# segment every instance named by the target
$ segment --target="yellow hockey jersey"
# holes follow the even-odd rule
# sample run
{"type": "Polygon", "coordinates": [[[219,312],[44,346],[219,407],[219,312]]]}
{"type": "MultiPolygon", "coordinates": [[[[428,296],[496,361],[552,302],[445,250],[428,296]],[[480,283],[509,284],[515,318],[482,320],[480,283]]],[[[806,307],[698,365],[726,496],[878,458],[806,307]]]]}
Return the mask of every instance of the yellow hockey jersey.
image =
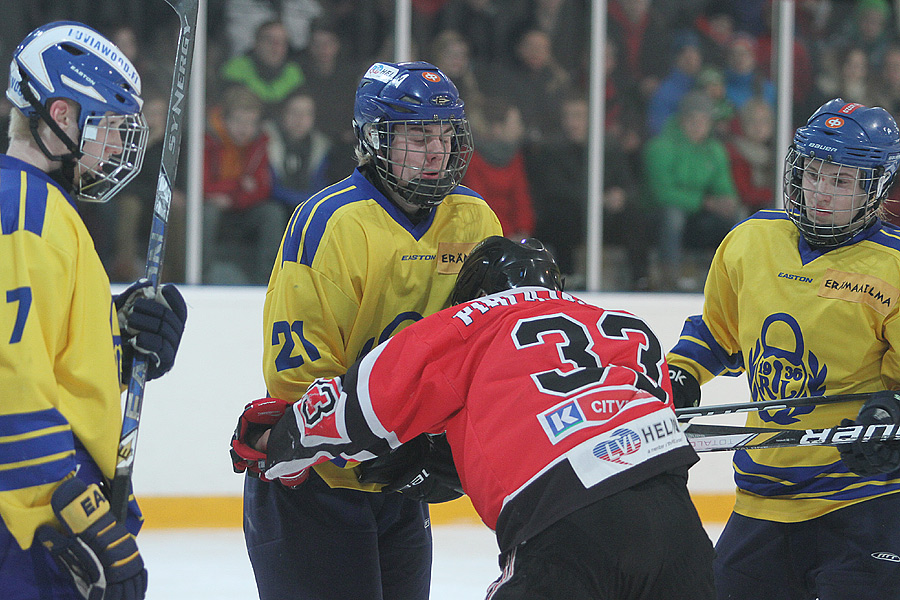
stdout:
{"type": "MultiPolygon", "coordinates": [[[[706,282],[703,314],[686,320],[680,340],[667,357],[670,365],[686,369],[703,384],[715,376],[746,373],[753,402],[811,395],[857,393],[900,388],[900,231],[878,222],[841,246],[825,251],[810,248],[783,211],[762,211],[735,227],[718,248],[706,282]]],[[[736,451],[733,462],[737,489],[736,512],[749,517],[781,522],[801,522],[870,498],[900,491],[897,473],[863,478],[847,471],[834,447],[820,447],[736,451]]],[[[846,403],[817,407],[805,407],[748,414],[747,425],[798,429],[830,427],[857,416],[861,403],[846,403]]]]}
{"type": "MultiPolygon", "coordinates": [[[[498,219],[480,196],[463,186],[457,187],[424,221],[415,224],[356,169],[350,177],[318,193],[296,208],[287,226],[269,282],[264,307],[264,341],[263,372],[269,395],[296,402],[316,378],[341,375],[360,357],[408,325],[445,307],[463,259],[475,244],[487,236],[502,234],[498,219]]],[[[345,487],[375,491],[381,485],[357,483],[355,472],[346,465],[327,463],[315,469],[333,487],[345,487]]]]}
{"type": "Polygon", "coordinates": [[[72,201],[46,174],[29,164],[0,154],[0,517],[24,550],[30,547],[36,527],[54,520],[49,497],[59,482],[76,470],[76,445],[85,448],[107,478],[113,476],[121,424],[121,405],[119,375],[120,345],[118,324],[113,307],[109,281],[89,235],[72,201]]]}

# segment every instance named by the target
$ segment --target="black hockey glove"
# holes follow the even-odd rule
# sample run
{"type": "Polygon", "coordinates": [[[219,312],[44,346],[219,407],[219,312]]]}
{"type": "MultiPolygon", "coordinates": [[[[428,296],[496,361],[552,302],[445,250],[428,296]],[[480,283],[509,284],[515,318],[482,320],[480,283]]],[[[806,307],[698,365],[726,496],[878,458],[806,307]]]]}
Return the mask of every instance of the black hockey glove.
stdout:
{"type": "Polygon", "coordinates": [[[79,593],[87,600],[140,600],[144,598],[147,586],[147,572],[133,536],[110,513],[108,501],[96,484],[87,485],[76,477],[64,482],[52,495],[51,502],[53,510],[64,529],[64,533],[47,524],[36,530],[36,539],[45,547],[64,571],[69,573],[79,593]]]}
{"type": "Polygon", "coordinates": [[[682,408],[699,406],[701,397],[700,385],[697,379],[685,370],[681,368],[669,365],[669,373],[673,394],[673,400],[674,408],[682,408]]]}
{"type": "Polygon", "coordinates": [[[148,355],[147,381],[154,380],[172,369],[187,317],[187,306],[179,290],[172,284],[166,284],[160,287],[159,292],[154,298],[149,279],[139,279],[114,299],[122,337],[122,367],[121,380],[125,385],[129,381],[135,351],[148,355]]]}
{"type": "MultiPolygon", "coordinates": [[[[900,441],[869,441],[865,442],[855,441],[855,442],[837,445],[842,460],[847,469],[860,476],[872,476],[897,470],[900,466],[900,441]]],[[[848,419],[842,420],[841,426],[884,424],[900,423],[900,403],[893,393],[877,395],[864,403],[855,421],[848,419]]]]}
{"type": "Polygon", "coordinates": [[[464,494],[462,487],[445,434],[436,435],[422,434],[394,449],[391,453],[360,464],[358,468],[358,480],[362,483],[375,483],[384,484],[383,492],[399,492],[414,499],[430,503],[440,503],[457,499],[464,494]]]}

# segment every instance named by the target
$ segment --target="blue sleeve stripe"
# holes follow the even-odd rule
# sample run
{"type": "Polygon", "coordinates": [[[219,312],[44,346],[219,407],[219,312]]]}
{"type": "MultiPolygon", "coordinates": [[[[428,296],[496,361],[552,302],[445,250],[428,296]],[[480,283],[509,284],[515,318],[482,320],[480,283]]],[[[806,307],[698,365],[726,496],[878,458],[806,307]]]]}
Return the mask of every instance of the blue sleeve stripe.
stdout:
{"type": "Polygon", "coordinates": [[[40,236],[42,233],[47,204],[48,184],[30,176],[27,183],[25,203],[25,217],[24,222],[25,230],[40,236]]]}
{"type": "Polygon", "coordinates": [[[69,451],[74,449],[74,437],[70,429],[66,428],[50,428],[44,434],[5,438],[0,438],[0,469],[7,468],[11,465],[29,461],[39,461],[49,456],[69,451]]]}
{"type": "Polygon", "coordinates": [[[723,375],[730,376],[740,375],[743,371],[743,357],[741,352],[729,355],[726,350],[719,345],[700,316],[696,315],[688,318],[685,323],[679,340],[670,353],[689,359],[696,363],[715,376],[723,375]]]}
{"type": "Polygon", "coordinates": [[[19,207],[21,202],[22,184],[24,177],[24,173],[11,170],[0,171],[0,233],[7,235],[13,233],[18,229],[19,213],[19,207]]]}
{"type": "Polygon", "coordinates": [[[14,414],[0,415],[0,438],[15,436],[62,425],[67,426],[68,422],[62,414],[54,408],[27,413],[18,413],[14,414]]]}
{"type": "Polygon", "coordinates": [[[75,452],[74,450],[54,457],[46,462],[8,469],[0,469],[0,492],[4,492],[47,484],[61,480],[76,469],[75,452]]]}
{"type": "Polygon", "coordinates": [[[323,191],[326,195],[316,195],[298,208],[291,221],[290,227],[283,246],[282,262],[299,262],[308,266],[311,264],[330,218],[341,207],[358,199],[354,196],[346,196],[347,192],[357,189],[355,185],[348,185],[339,189],[329,188],[323,191]]]}

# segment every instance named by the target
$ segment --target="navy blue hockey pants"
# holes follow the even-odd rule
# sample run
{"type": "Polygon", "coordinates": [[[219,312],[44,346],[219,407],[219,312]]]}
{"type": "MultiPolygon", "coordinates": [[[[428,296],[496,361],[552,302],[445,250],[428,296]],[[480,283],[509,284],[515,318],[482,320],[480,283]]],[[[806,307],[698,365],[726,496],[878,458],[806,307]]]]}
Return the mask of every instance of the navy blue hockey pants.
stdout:
{"type": "Polygon", "coordinates": [[[412,500],[398,493],[372,493],[340,488],[330,488],[314,471],[306,482],[295,488],[288,488],[276,482],[269,483],[247,476],[244,488],[244,533],[261,600],[340,600],[355,599],[378,600],[427,600],[430,588],[432,553],[432,541],[427,504],[412,500]]]}
{"type": "Polygon", "coordinates": [[[716,545],[717,558],[714,564],[718,600],[849,600],[880,600],[900,598],[900,493],[895,493],[837,510],[815,519],[794,523],[783,523],[760,520],[732,514],[716,545]]]}

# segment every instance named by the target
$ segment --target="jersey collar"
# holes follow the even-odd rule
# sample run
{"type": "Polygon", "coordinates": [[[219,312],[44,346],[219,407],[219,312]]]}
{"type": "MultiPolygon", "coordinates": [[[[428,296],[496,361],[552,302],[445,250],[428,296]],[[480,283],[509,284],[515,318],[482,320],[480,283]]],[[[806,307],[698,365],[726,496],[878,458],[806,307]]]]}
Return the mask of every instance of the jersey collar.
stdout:
{"type": "Polygon", "coordinates": [[[23,171],[35,177],[48,183],[58,190],[69,203],[77,211],[77,206],[73,197],[45,172],[31,164],[21,160],[4,154],[0,154],[0,170],[16,170],[23,171]]]}

